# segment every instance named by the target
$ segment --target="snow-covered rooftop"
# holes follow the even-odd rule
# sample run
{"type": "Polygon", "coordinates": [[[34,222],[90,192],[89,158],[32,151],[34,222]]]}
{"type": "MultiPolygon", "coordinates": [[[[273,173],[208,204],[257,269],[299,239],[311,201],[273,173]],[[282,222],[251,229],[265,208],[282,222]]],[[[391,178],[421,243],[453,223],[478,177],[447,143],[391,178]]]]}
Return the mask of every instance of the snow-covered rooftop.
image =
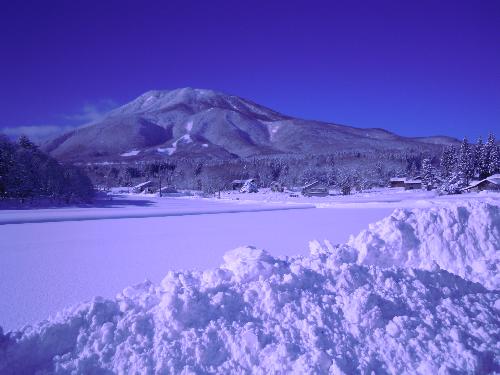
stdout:
{"type": "Polygon", "coordinates": [[[494,174],[494,175],[487,177],[486,180],[495,184],[500,185],[500,174],[494,174]]]}
{"type": "Polygon", "coordinates": [[[317,181],[313,181],[304,185],[302,189],[305,189],[313,187],[319,184],[320,184],[320,182],[316,180],[317,181]]]}
{"type": "Polygon", "coordinates": [[[139,154],[140,152],[140,150],[133,150],[120,154],[120,156],[124,157],[135,156],[139,154]]]}
{"type": "Polygon", "coordinates": [[[471,182],[464,190],[470,189],[474,188],[483,183],[487,181],[491,183],[496,185],[500,185],[500,174],[494,174],[482,180],[476,181],[471,182]]]}
{"type": "Polygon", "coordinates": [[[254,182],[254,179],[252,178],[248,179],[237,179],[232,181],[233,184],[243,184],[249,182],[254,182]]]}
{"type": "Polygon", "coordinates": [[[141,183],[133,187],[133,189],[137,189],[148,185],[152,183],[151,182],[149,179],[148,181],[141,183]]]}

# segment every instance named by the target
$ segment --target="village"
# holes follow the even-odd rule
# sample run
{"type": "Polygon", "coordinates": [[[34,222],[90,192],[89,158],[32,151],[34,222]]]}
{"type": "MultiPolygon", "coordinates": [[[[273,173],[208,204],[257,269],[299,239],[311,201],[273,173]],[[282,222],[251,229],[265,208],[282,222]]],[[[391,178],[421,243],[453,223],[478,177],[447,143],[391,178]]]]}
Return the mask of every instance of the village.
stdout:
{"type": "MultiPolygon", "coordinates": [[[[281,183],[276,181],[272,182],[268,187],[261,187],[257,178],[244,179],[236,179],[225,185],[226,188],[215,191],[213,196],[219,198],[234,195],[258,193],[279,193],[283,197],[287,196],[291,198],[306,197],[321,197],[351,195],[373,191],[385,190],[387,193],[401,191],[437,191],[438,185],[430,186],[424,186],[421,179],[418,177],[409,178],[401,177],[394,177],[389,180],[388,186],[362,190],[350,189],[347,191],[340,189],[331,189],[325,184],[315,180],[302,186],[288,188],[281,183]]],[[[131,187],[124,187],[111,189],[116,193],[138,194],[145,195],[153,195],[161,197],[179,197],[188,195],[209,197],[210,195],[195,191],[179,190],[170,185],[159,188],[160,184],[154,180],[148,180],[131,187]]],[[[484,191],[493,192],[500,192],[500,174],[495,174],[483,179],[471,181],[468,186],[460,189],[460,193],[480,192],[484,191]]]]}

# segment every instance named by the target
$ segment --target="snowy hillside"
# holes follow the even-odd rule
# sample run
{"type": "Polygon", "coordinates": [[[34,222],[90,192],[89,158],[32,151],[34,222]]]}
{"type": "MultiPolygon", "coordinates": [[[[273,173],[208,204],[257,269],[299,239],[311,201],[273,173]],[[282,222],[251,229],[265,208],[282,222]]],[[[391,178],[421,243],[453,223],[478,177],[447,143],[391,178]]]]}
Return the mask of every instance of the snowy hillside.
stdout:
{"type": "Polygon", "coordinates": [[[76,160],[110,159],[124,161],[170,156],[195,156],[223,158],[289,153],[293,154],[308,153],[319,154],[343,151],[394,150],[419,150],[426,151],[440,149],[439,145],[454,143],[452,138],[410,138],[402,137],[382,129],[366,129],[293,118],[264,107],[245,99],[210,90],[187,88],[168,91],[155,90],[147,92],[130,102],[106,114],[103,119],[59,136],[44,146],[45,150],[58,158],[76,160]]]}
{"type": "Polygon", "coordinates": [[[159,286],[148,282],[124,289],[114,300],[96,299],[67,310],[54,318],[23,330],[0,335],[0,373],[28,373],[41,369],[53,373],[91,373],[111,371],[117,373],[316,373],[491,373],[500,371],[500,295],[498,289],[500,210],[499,206],[478,202],[469,202],[431,209],[398,210],[343,245],[334,246],[312,242],[310,256],[276,258],[264,251],[251,247],[242,247],[226,253],[221,267],[203,272],[169,272],[159,286]]]}

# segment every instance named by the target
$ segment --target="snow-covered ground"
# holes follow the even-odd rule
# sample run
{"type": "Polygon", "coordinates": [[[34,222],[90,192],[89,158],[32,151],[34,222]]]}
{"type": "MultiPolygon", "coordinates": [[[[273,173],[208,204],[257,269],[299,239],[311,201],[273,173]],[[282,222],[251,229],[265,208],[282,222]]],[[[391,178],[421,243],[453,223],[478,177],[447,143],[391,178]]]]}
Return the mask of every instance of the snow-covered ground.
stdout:
{"type": "Polygon", "coordinates": [[[275,256],[306,254],[310,239],[328,239],[334,243],[342,243],[348,240],[350,234],[359,232],[370,223],[381,219],[391,213],[391,209],[367,209],[360,212],[350,209],[318,210],[309,204],[295,204],[233,201],[193,198],[160,198],[152,196],[127,195],[100,202],[99,207],[0,211],[0,236],[2,243],[0,250],[0,326],[9,330],[43,319],[63,308],[98,295],[110,298],[125,287],[148,279],[158,283],[168,270],[213,268],[217,266],[225,252],[241,245],[254,245],[265,249],[275,256]]]}
{"type": "Polygon", "coordinates": [[[72,207],[29,210],[0,210],[0,224],[17,224],[36,223],[118,219],[143,218],[227,213],[250,212],[296,209],[312,208],[315,206],[304,202],[296,203],[262,202],[217,200],[218,199],[202,199],[198,197],[191,199],[184,198],[180,199],[166,197],[162,199],[154,195],[130,195],[117,196],[99,200],[94,207],[72,207]]]}
{"type": "Polygon", "coordinates": [[[500,202],[500,193],[492,192],[473,192],[457,195],[438,195],[436,191],[414,190],[405,190],[402,188],[377,188],[344,196],[337,191],[331,191],[329,196],[325,197],[304,197],[298,192],[273,192],[268,189],[262,189],[257,193],[247,194],[236,191],[229,191],[222,194],[222,199],[232,201],[236,200],[251,203],[264,202],[278,204],[312,204],[319,208],[330,208],[334,207],[353,208],[405,208],[430,207],[438,205],[447,205],[454,202],[469,201],[494,202],[500,202]]]}
{"type": "MultiPolygon", "coordinates": [[[[360,197],[290,198],[306,206],[291,204],[286,197],[263,192],[251,195],[227,194],[222,201],[193,198],[165,199],[141,198],[155,202],[148,209],[159,208],[171,201],[202,206],[235,205],[240,213],[225,213],[223,208],[208,215],[150,217],[123,215],[128,220],[47,221],[0,225],[0,236],[7,239],[8,248],[0,251],[0,263],[5,273],[0,274],[0,324],[11,328],[20,326],[14,317],[16,311],[32,311],[44,298],[54,305],[73,298],[89,299],[73,289],[102,290],[97,294],[111,297],[120,282],[149,278],[153,281],[126,288],[115,298],[99,298],[76,306],[40,324],[0,336],[0,373],[32,372],[36,369],[59,373],[75,372],[160,373],[371,373],[500,373],[500,295],[499,288],[500,212],[497,194],[472,194],[453,198],[432,197],[426,192],[401,192],[397,199],[385,190],[360,197]],[[259,211],[258,206],[279,208],[273,211],[259,211]],[[308,255],[307,239],[331,240],[311,242],[308,255]],[[242,246],[223,255],[228,249],[250,244],[257,247],[242,246]],[[18,304],[15,297],[29,296],[18,304]],[[252,212],[240,212],[247,206],[252,212]],[[196,271],[178,271],[185,267],[196,271]],[[324,209],[310,209],[310,204],[324,209]]],[[[125,204],[123,210],[145,209],[125,204]]],[[[105,212],[113,208],[94,208],[105,212]]]]}

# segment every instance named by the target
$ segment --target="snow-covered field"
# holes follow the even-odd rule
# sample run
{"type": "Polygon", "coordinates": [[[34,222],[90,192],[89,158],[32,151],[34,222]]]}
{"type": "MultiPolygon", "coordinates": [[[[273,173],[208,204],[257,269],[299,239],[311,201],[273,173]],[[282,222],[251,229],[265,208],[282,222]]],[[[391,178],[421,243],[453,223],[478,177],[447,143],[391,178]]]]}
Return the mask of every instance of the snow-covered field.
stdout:
{"type": "Polygon", "coordinates": [[[500,202],[500,193],[490,192],[472,192],[460,195],[438,195],[436,191],[414,190],[405,190],[402,188],[378,188],[344,196],[338,192],[331,191],[329,196],[325,197],[304,197],[298,192],[273,192],[268,189],[261,189],[258,193],[246,194],[240,193],[236,191],[229,191],[222,194],[223,200],[253,203],[263,202],[275,204],[311,204],[319,208],[331,208],[335,207],[350,208],[417,208],[432,207],[438,205],[447,205],[454,202],[471,201],[491,202],[493,203],[500,202]]]}
{"type": "MultiPolygon", "coordinates": [[[[50,372],[185,373],[354,373],[485,373],[500,372],[500,295],[499,291],[500,211],[497,194],[475,194],[451,198],[431,197],[428,192],[396,193],[381,190],[361,197],[289,198],[279,194],[225,195],[221,201],[195,198],[166,199],[140,198],[152,202],[149,207],[116,201],[117,208],[100,207],[84,218],[77,208],[60,220],[46,220],[59,215],[42,210],[26,212],[27,223],[0,225],[2,248],[0,255],[0,325],[9,329],[18,328],[22,320],[38,319],[63,306],[98,295],[107,296],[74,306],[48,321],[0,336],[0,373],[32,372],[39,368],[50,372]],[[132,211],[116,218],[106,211],[132,211]],[[158,212],[152,218],[138,212],[146,209],[158,212]],[[146,278],[152,281],[124,288],[146,278]],[[169,211],[168,204],[183,206],[169,211]]],[[[0,218],[5,224],[23,215],[17,212],[0,218]]]]}
{"type": "Polygon", "coordinates": [[[284,255],[307,254],[310,239],[328,239],[334,243],[346,242],[351,233],[358,232],[369,224],[390,214],[391,209],[365,209],[362,215],[350,209],[324,210],[313,209],[311,204],[295,204],[233,201],[193,198],[159,198],[152,196],[128,195],[100,202],[99,207],[0,211],[0,236],[2,243],[0,254],[0,326],[7,330],[19,328],[24,324],[37,322],[66,307],[97,295],[112,298],[125,287],[146,280],[159,282],[168,270],[193,269],[201,270],[218,266],[225,252],[241,245],[254,245],[265,249],[275,256],[284,255]]]}

